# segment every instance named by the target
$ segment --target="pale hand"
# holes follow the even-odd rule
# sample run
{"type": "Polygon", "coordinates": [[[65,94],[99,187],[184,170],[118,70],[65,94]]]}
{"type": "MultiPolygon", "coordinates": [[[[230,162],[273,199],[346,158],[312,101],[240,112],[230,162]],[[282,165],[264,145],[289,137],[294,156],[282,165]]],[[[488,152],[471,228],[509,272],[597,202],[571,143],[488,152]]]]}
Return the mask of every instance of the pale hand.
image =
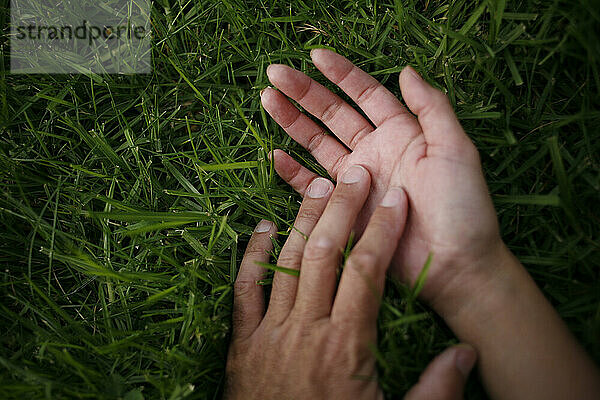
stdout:
{"type": "MultiPolygon", "coordinates": [[[[284,65],[270,65],[267,70],[269,79],[281,92],[268,87],[261,93],[263,107],[289,135],[309,151],[335,180],[351,165],[360,164],[372,175],[372,189],[355,227],[360,235],[376,206],[389,187],[404,187],[409,201],[409,213],[406,227],[393,259],[390,272],[408,283],[413,283],[431,251],[433,259],[422,296],[431,303],[442,302],[450,298],[453,287],[469,281],[469,274],[476,273],[487,264],[487,258],[495,256],[503,246],[495,213],[481,169],[478,152],[462,128],[446,96],[429,85],[410,66],[404,69],[398,78],[404,100],[416,118],[407,110],[397,98],[375,79],[338,54],[324,49],[317,49],[310,52],[315,66],[330,80],[341,88],[365,113],[369,121],[338,96],[304,74],[284,65]],[[332,136],[295,107],[283,94],[293,99],[307,111],[321,120],[332,131],[332,136]]],[[[302,166],[281,150],[275,150],[272,155],[277,173],[302,195],[317,175],[302,166]]]]}

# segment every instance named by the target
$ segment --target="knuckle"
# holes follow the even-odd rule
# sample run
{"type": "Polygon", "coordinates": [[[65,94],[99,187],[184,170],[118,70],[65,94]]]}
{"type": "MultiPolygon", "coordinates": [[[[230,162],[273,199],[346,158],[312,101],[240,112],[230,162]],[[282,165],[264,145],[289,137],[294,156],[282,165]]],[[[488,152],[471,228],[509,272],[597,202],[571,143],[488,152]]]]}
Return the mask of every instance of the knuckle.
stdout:
{"type": "Polygon", "coordinates": [[[248,245],[250,246],[246,249],[244,257],[246,262],[249,262],[248,259],[254,259],[260,257],[261,257],[268,253],[266,249],[255,243],[250,245],[248,245]]]}
{"type": "Polygon", "coordinates": [[[243,365],[242,364],[244,359],[249,355],[248,352],[249,347],[244,345],[244,341],[236,338],[231,340],[231,344],[228,350],[228,354],[226,366],[226,371],[230,371],[233,372],[240,369],[243,365]]]}
{"type": "Polygon", "coordinates": [[[241,341],[248,338],[251,333],[244,329],[245,324],[248,318],[248,314],[246,308],[241,306],[238,302],[238,304],[234,304],[232,316],[232,340],[235,342],[241,341]]]}
{"type": "MultiPolygon", "coordinates": [[[[322,209],[312,202],[308,202],[300,209],[298,216],[298,222],[307,222],[311,224],[315,224],[321,218],[322,214],[322,209]]],[[[301,233],[302,231],[295,226],[301,233]]]]}
{"type": "Polygon", "coordinates": [[[376,235],[390,235],[394,232],[397,227],[398,223],[397,218],[392,218],[396,214],[394,207],[389,207],[379,206],[369,222],[368,226],[376,232],[376,235]]]}
{"type": "Polygon", "coordinates": [[[367,273],[376,271],[378,268],[378,259],[377,255],[373,252],[369,250],[360,250],[360,249],[352,253],[346,262],[346,266],[357,270],[362,273],[363,272],[367,273]]]}
{"type": "Polygon", "coordinates": [[[309,80],[305,80],[305,82],[304,86],[298,96],[297,101],[299,102],[303,101],[307,94],[309,93],[313,83],[313,80],[311,79],[307,79],[309,80]]]}
{"type": "Polygon", "coordinates": [[[380,88],[381,84],[377,81],[373,82],[372,82],[363,89],[356,99],[356,103],[362,103],[366,101],[371,98],[374,93],[380,88]]]}
{"type": "Polygon", "coordinates": [[[321,115],[320,120],[325,123],[333,118],[341,107],[342,103],[341,99],[336,99],[324,109],[321,115]]]}
{"type": "Polygon", "coordinates": [[[333,164],[331,168],[331,173],[330,175],[335,179],[337,179],[338,174],[344,163],[349,153],[348,154],[344,154],[339,157],[333,164]]]}
{"type": "Polygon", "coordinates": [[[355,148],[362,139],[368,134],[372,131],[372,127],[367,122],[364,127],[360,128],[354,135],[351,140],[349,144],[351,149],[355,148]]]}
{"type": "Polygon", "coordinates": [[[290,170],[288,172],[287,178],[284,177],[285,180],[290,182],[293,181],[299,177],[301,172],[302,172],[302,168],[300,164],[294,164],[290,170]]]}
{"type": "Polygon", "coordinates": [[[310,237],[306,245],[303,257],[303,261],[318,262],[322,262],[329,259],[333,253],[337,251],[333,242],[328,239],[324,237],[310,237]]]}
{"type": "Polygon", "coordinates": [[[351,204],[356,202],[355,199],[357,196],[356,190],[352,187],[345,187],[348,185],[338,185],[337,189],[334,193],[329,202],[330,207],[337,208],[347,208],[351,204]]]}
{"type": "Polygon", "coordinates": [[[295,268],[299,262],[302,258],[304,251],[301,249],[289,247],[287,248],[284,247],[281,253],[277,264],[284,267],[289,268],[295,268]]]}
{"type": "Polygon", "coordinates": [[[246,316],[242,308],[238,307],[237,306],[234,313],[232,313],[232,319],[233,329],[232,334],[233,338],[240,338],[242,335],[238,329],[236,327],[242,326],[246,320],[246,316]]]}
{"type": "Polygon", "coordinates": [[[286,117],[282,117],[280,124],[283,129],[288,129],[297,122],[298,122],[301,116],[301,115],[300,111],[296,110],[293,114],[286,117]]]}
{"type": "Polygon", "coordinates": [[[249,280],[243,280],[237,279],[234,283],[234,297],[240,299],[238,298],[243,298],[247,296],[255,287],[257,285],[255,281],[249,280]]]}
{"type": "Polygon", "coordinates": [[[323,131],[320,131],[311,137],[308,142],[306,146],[307,150],[311,153],[312,153],[320,146],[327,135],[327,132],[323,131]]]}

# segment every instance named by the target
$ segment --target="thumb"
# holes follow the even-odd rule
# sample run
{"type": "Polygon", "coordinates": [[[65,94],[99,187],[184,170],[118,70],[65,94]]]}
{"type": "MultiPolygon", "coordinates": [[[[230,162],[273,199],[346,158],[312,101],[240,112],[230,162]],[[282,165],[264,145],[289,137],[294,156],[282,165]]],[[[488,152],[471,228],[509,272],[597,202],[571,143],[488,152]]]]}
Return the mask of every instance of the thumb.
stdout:
{"type": "Polygon", "coordinates": [[[412,67],[408,66],[399,74],[399,83],[403,98],[409,108],[417,117],[426,141],[431,148],[436,151],[440,150],[461,156],[467,148],[474,150],[474,145],[464,131],[447,96],[427,83],[412,67]]]}
{"type": "Polygon", "coordinates": [[[467,344],[460,344],[449,348],[435,358],[427,367],[420,377],[419,382],[405,395],[405,400],[459,400],[463,398],[464,387],[470,372],[476,362],[477,356],[475,349],[471,346],[467,344]]]}

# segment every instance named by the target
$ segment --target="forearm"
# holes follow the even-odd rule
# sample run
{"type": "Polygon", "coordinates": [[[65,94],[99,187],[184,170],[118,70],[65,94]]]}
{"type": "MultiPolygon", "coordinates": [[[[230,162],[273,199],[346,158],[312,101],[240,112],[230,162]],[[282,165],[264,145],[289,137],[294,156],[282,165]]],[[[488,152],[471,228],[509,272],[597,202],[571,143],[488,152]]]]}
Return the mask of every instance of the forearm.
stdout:
{"type": "Polygon", "coordinates": [[[480,374],[491,397],[497,399],[595,399],[600,393],[600,375],[597,368],[569,331],[564,323],[519,262],[503,245],[492,268],[483,268],[494,271],[490,276],[482,276],[458,289],[452,301],[436,305],[438,311],[461,340],[474,346],[478,350],[480,374]]]}

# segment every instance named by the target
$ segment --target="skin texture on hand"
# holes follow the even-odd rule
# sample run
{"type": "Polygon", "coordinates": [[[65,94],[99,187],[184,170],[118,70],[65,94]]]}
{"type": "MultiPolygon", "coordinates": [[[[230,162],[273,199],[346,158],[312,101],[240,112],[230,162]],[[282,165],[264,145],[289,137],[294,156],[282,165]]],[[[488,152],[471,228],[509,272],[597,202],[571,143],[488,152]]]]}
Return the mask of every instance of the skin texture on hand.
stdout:
{"type": "MultiPolygon", "coordinates": [[[[299,270],[299,277],[279,271],[275,273],[268,308],[265,312],[263,288],[257,283],[266,271],[257,263],[268,262],[276,227],[268,221],[261,221],[255,230],[246,250],[234,288],[233,334],[228,357],[225,399],[382,399],[383,395],[378,385],[375,360],[371,346],[376,345],[376,321],[387,268],[403,230],[408,207],[405,193],[402,188],[392,187],[376,206],[361,238],[354,247],[346,260],[338,286],[336,282],[342,253],[357,217],[368,195],[371,181],[368,171],[359,165],[345,170],[334,191],[332,183],[323,178],[315,179],[307,189],[293,229],[280,254],[278,266],[299,270]]],[[[460,399],[467,376],[475,363],[476,353],[469,345],[459,345],[448,349],[432,362],[406,398],[414,400],[460,399]]]]}
{"type": "MultiPolygon", "coordinates": [[[[267,88],[260,94],[264,108],[289,135],[309,151],[334,179],[351,165],[362,164],[372,175],[372,190],[357,220],[356,229],[360,233],[389,186],[403,187],[408,195],[409,211],[406,228],[392,262],[390,272],[406,282],[414,282],[430,251],[434,255],[422,297],[433,304],[451,297],[453,282],[466,282],[471,271],[468,266],[483,264],[479,261],[501,244],[497,220],[481,169],[478,152],[461,127],[446,96],[429,85],[409,66],[399,76],[400,88],[410,113],[396,97],[376,80],[340,55],[326,49],[314,49],[311,54],[314,64],[326,77],[341,88],[365,113],[369,121],[339,97],[301,72],[283,65],[272,65],[266,70],[270,81],[278,90],[267,88]],[[320,119],[333,134],[331,135],[292,105],[286,96],[292,98],[308,112],[320,119]]],[[[277,173],[301,194],[317,176],[299,164],[281,150],[276,150],[272,155],[277,173]]]]}
{"type": "MultiPolygon", "coordinates": [[[[477,151],[462,129],[446,96],[428,84],[409,66],[400,73],[399,82],[403,98],[411,113],[387,90],[373,78],[336,53],[320,49],[311,53],[314,64],[326,77],[342,89],[364,112],[368,120],[337,96],[304,74],[283,65],[271,65],[267,71],[270,80],[279,90],[265,89],[261,96],[263,106],[280,126],[295,140],[307,149],[335,180],[352,164],[362,164],[372,176],[372,190],[357,218],[356,230],[360,232],[388,187],[404,187],[409,206],[405,229],[392,260],[391,272],[410,285],[418,275],[429,252],[433,252],[433,258],[421,296],[439,313],[460,339],[473,345],[478,353],[483,381],[491,397],[499,399],[592,399],[600,396],[600,375],[597,368],[579,345],[523,267],[502,242],[495,213],[483,176],[477,151]],[[294,100],[331,130],[332,136],[292,105],[286,96],[294,100]]],[[[278,149],[272,155],[277,173],[303,196],[306,188],[317,176],[278,149]]],[[[423,398],[436,398],[430,393],[423,398]]]]}

